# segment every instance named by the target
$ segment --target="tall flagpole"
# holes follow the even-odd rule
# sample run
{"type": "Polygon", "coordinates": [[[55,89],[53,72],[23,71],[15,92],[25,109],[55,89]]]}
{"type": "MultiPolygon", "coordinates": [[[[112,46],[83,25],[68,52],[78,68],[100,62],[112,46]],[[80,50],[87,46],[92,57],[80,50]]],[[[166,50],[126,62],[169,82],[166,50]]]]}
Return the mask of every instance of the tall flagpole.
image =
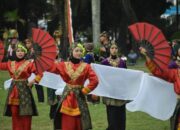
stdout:
{"type": "Polygon", "coordinates": [[[67,24],[68,32],[68,36],[70,47],[74,42],[73,32],[72,23],[72,14],[71,5],[71,1],[69,0],[67,0],[67,24]]]}

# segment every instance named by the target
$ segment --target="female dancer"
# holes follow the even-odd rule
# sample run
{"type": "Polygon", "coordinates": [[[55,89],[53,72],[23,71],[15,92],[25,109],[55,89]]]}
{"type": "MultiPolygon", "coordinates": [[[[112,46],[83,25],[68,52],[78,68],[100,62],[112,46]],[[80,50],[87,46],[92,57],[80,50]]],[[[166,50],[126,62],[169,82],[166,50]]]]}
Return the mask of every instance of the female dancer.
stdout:
{"type": "Polygon", "coordinates": [[[169,68],[165,69],[162,71],[158,68],[154,62],[150,59],[147,53],[147,50],[145,48],[141,47],[140,46],[140,51],[146,58],[146,64],[148,68],[153,74],[154,75],[161,78],[174,84],[174,89],[177,95],[178,102],[177,103],[175,111],[173,115],[170,120],[171,124],[171,130],[180,130],[180,112],[179,114],[180,110],[180,96],[179,98],[180,92],[180,71],[179,67],[175,68],[176,69],[169,68]]]}
{"type": "MultiPolygon", "coordinates": [[[[108,128],[105,130],[125,130],[126,116],[125,105],[126,101],[122,100],[113,99],[111,98],[103,97],[103,102],[106,106],[107,117],[108,123],[108,128]]],[[[114,43],[110,45],[110,56],[102,61],[101,64],[109,66],[117,67],[122,68],[127,68],[126,66],[126,62],[122,60],[122,59],[118,57],[118,46],[114,43]]]]}
{"type": "Polygon", "coordinates": [[[61,62],[54,64],[54,65],[50,71],[61,75],[61,76],[66,83],[66,86],[60,99],[57,111],[55,115],[54,123],[56,124],[57,123],[61,125],[62,126],[58,126],[63,130],[85,130],[92,129],[91,121],[89,112],[87,104],[85,99],[85,95],[89,93],[91,91],[96,87],[98,83],[98,79],[95,73],[92,69],[90,65],[85,63],[81,61],[83,50],[82,46],[79,44],[72,46],[72,51],[68,62],[61,62]],[[89,79],[89,84],[85,87],[84,84],[87,79],[89,79]]]}
{"type": "Polygon", "coordinates": [[[10,61],[2,63],[0,63],[0,70],[7,70],[13,80],[11,84],[11,86],[9,90],[5,106],[5,110],[4,115],[7,116],[12,116],[12,130],[31,130],[31,124],[32,116],[37,115],[37,111],[36,107],[31,90],[31,86],[32,86],[34,82],[38,82],[41,76],[37,75],[35,79],[28,83],[28,78],[31,74],[32,73],[36,73],[36,69],[32,61],[26,60],[25,59],[25,55],[27,52],[27,50],[22,44],[18,43],[16,50],[16,52],[15,61],[10,61]]]}

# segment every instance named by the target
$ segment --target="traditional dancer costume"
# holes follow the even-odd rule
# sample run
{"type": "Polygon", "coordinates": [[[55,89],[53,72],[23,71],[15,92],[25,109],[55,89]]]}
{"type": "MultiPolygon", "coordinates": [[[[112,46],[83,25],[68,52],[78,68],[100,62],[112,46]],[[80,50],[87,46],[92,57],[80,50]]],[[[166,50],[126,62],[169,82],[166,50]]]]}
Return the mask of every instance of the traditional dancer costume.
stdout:
{"type": "MultiPolygon", "coordinates": [[[[30,78],[31,73],[36,73],[36,69],[34,63],[31,61],[23,59],[25,58],[20,59],[16,58],[18,59],[15,61],[9,61],[4,63],[0,63],[0,70],[8,70],[11,77],[13,80],[10,87],[6,101],[4,115],[7,116],[12,116],[12,129],[15,130],[31,130],[31,124],[32,116],[34,116],[38,114],[31,90],[32,89],[28,86],[28,82],[27,80],[29,76],[30,78]]],[[[35,79],[38,82],[40,80],[40,76],[38,74],[35,79]]],[[[26,50],[22,45],[18,45],[17,48],[20,48],[26,50]]]]}
{"type": "MultiPolygon", "coordinates": [[[[85,95],[89,93],[91,91],[96,87],[98,83],[98,79],[95,73],[92,69],[90,65],[80,61],[80,59],[74,58],[72,55],[69,62],[62,62],[55,64],[51,70],[50,71],[61,75],[61,76],[66,83],[66,86],[61,97],[55,117],[54,122],[56,123],[58,122],[61,126],[59,127],[63,130],[85,130],[92,129],[92,126],[89,112],[87,104],[85,99],[85,95]],[[87,79],[89,79],[89,83],[88,85],[84,87],[84,84],[87,79]]],[[[76,46],[75,49],[78,47],[80,46],[76,46]]]]}

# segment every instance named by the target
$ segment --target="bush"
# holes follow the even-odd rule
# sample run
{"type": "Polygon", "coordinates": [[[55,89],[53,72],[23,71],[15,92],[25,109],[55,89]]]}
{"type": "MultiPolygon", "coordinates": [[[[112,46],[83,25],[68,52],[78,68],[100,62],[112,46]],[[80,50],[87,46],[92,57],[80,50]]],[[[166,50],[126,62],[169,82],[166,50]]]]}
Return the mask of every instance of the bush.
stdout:
{"type": "Polygon", "coordinates": [[[172,41],[174,39],[180,39],[180,31],[176,32],[171,36],[172,41]]]}

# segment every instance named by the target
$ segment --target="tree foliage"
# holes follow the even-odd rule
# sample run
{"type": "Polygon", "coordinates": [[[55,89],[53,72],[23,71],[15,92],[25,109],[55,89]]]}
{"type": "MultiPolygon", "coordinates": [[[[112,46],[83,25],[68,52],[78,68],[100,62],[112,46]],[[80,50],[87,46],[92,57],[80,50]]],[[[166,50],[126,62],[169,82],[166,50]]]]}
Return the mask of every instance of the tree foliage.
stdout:
{"type": "MultiPolygon", "coordinates": [[[[162,29],[163,29],[164,25],[164,21],[160,20],[160,15],[165,12],[166,8],[167,8],[171,5],[165,1],[167,0],[110,0],[101,0],[101,31],[105,30],[108,31],[110,30],[115,33],[119,34],[119,39],[125,39],[119,41],[125,43],[127,30],[127,26],[135,21],[146,21],[156,25],[162,29]]],[[[17,20],[18,18],[27,22],[32,21],[37,22],[37,19],[42,17],[46,13],[51,12],[52,19],[62,20],[61,18],[57,18],[57,13],[60,9],[54,14],[52,12],[53,9],[51,5],[46,2],[46,0],[10,0],[12,1],[4,0],[0,0],[0,7],[1,11],[0,16],[0,28],[11,27],[15,25],[10,23],[6,18],[4,20],[5,13],[7,17],[7,15],[10,11],[11,13],[15,10],[17,10],[16,15],[9,15],[8,19],[12,22],[12,18],[15,18],[14,21],[18,21],[18,25],[22,23],[17,20]]],[[[86,30],[87,28],[91,28],[92,24],[91,9],[91,0],[71,0],[72,9],[73,23],[73,27],[75,32],[78,30],[86,30]]],[[[26,28],[26,26],[23,27],[26,28]]]]}
{"type": "Polygon", "coordinates": [[[8,28],[16,28],[16,26],[19,32],[20,30],[20,36],[21,38],[21,33],[22,35],[25,31],[24,30],[26,30],[26,27],[28,20],[32,20],[37,21],[37,19],[42,17],[45,13],[49,11],[49,6],[46,2],[46,0],[10,0],[12,1],[5,0],[1,0],[0,3],[0,7],[1,11],[0,16],[0,25],[1,29],[8,28]],[[23,32],[21,32],[22,31],[23,29],[23,32]]]}
{"type": "Polygon", "coordinates": [[[148,22],[150,18],[160,18],[160,15],[164,13],[166,9],[170,6],[170,3],[167,3],[166,0],[130,0],[134,10],[135,11],[137,16],[140,22],[141,21],[148,20],[148,22]]]}

